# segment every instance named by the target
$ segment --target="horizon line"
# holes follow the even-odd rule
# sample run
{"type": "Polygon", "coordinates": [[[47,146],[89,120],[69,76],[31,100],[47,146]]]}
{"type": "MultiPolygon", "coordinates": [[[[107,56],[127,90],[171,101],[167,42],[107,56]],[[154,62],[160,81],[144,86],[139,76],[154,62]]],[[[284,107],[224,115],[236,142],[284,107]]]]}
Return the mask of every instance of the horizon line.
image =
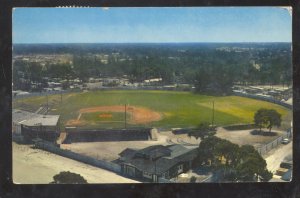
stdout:
{"type": "Polygon", "coordinates": [[[213,44],[226,44],[233,43],[231,44],[238,43],[243,43],[247,44],[256,43],[292,43],[292,41],[248,41],[250,42],[244,41],[237,41],[229,42],[223,41],[213,42],[215,41],[209,42],[190,42],[186,41],[188,42],[73,42],[55,42],[51,43],[46,42],[32,43],[12,43],[12,45],[17,44],[17,45],[24,44],[190,44],[194,43],[213,44]]]}

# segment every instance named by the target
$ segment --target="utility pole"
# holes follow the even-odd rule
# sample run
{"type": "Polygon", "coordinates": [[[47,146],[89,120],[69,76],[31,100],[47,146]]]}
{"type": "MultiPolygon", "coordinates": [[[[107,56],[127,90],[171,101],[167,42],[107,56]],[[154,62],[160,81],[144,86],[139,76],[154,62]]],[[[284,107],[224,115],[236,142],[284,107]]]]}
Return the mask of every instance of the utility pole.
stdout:
{"type": "MultiPolygon", "coordinates": [[[[157,170],[156,172],[156,165],[157,167],[156,162],[156,158],[154,162],[155,162],[155,171],[154,178],[154,182],[157,182],[157,172],[156,174],[157,170]]],[[[155,149],[155,151],[156,151],[156,150],[155,149]]]]}
{"type": "Polygon", "coordinates": [[[213,103],[212,114],[212,128],[214,125],[214,100],[213,102],[212,105],[213,103]]]}
{"type": "Polygon", "coordinates": [[[47,108],[46,115],[48,112],[48,94],[46,94],[47,102],[47,108]]]}
{"type": "Polygon", "coordinates": [[[127,114],[126,116],[127,112],[127,108],[126,107],[127,105],[125,103],[125,130],[127,127],[127,114]]]}

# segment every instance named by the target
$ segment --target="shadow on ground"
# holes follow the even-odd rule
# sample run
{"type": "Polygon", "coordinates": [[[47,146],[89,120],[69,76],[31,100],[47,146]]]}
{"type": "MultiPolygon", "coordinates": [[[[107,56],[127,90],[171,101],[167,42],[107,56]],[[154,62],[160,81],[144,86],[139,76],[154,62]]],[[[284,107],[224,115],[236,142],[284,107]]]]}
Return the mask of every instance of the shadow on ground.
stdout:
{"type": "Polygon", "coordinates": [[[268,136],[276,136],[279,134],[277,132],[273,132],[265,131],[261,130],[263,131],[256,130],[252,130],[250,133],[251,135],[255,135],[268,136]]]}

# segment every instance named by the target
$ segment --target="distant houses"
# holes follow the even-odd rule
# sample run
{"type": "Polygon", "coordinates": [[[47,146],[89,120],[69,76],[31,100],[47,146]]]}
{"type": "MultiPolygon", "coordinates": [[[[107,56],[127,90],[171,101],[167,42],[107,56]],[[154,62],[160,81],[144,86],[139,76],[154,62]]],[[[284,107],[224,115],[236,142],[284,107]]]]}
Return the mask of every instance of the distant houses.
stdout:
{"type": "Polygon", "coordinates": [[[144,80],[144,85],[158,85],[162,82],[162,78],[151,78],[153,79],[148,79],[144,80]]]}

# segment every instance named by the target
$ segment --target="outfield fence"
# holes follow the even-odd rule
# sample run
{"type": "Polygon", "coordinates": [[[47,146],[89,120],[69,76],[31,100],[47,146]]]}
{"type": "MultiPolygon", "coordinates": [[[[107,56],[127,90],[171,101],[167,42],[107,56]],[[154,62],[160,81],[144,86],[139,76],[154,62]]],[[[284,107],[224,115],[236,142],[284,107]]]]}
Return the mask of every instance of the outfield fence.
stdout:
{"type": "Polygon", "coordinates": [[[276,98],[271,97],[267,97],[253,94],[245,93],[234,93],[235,95],[245,97],[256,99],[257,99],[273,103],[283,106],[289,109],[292,109],[293,105],[291,104],[286,103],[275,99],[276,98]]]}

